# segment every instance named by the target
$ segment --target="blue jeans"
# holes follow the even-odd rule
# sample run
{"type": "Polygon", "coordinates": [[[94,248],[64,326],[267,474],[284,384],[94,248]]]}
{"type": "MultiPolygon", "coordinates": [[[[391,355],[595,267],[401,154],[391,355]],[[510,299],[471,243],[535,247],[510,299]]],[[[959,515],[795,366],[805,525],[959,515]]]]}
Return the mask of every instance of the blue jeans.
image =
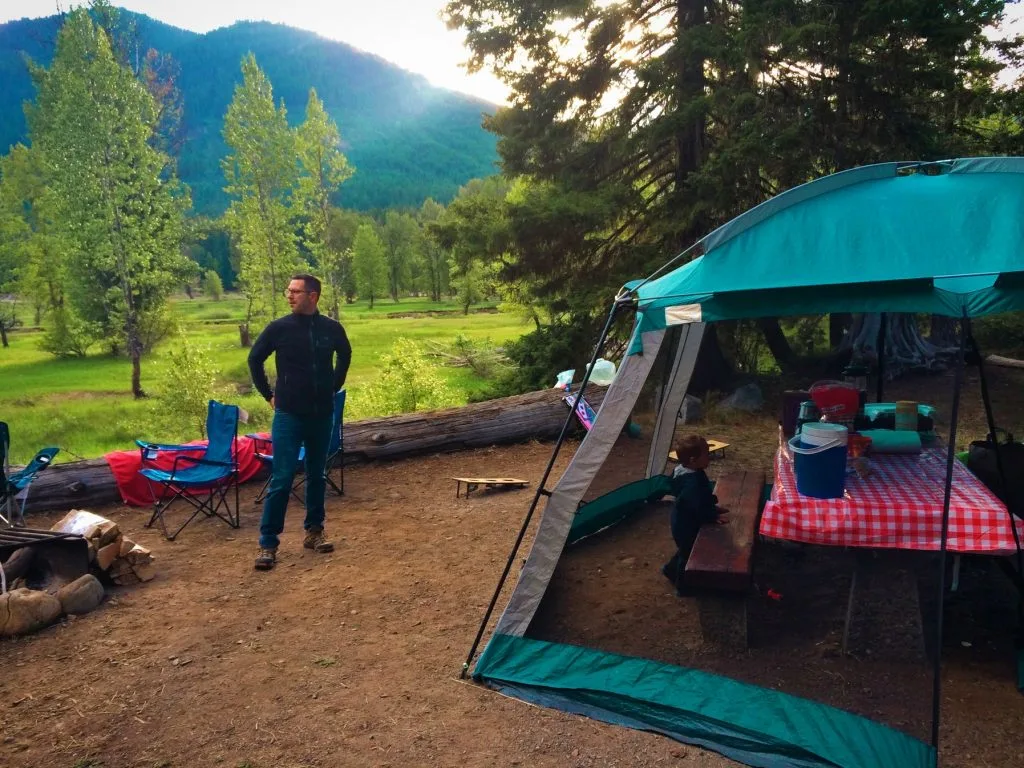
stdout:
{"type": "Polygon", "coordinates": [[[324,528],[325,468],[332,424],[331,415],[319,416],[299,416],[275,410],[271,433],[273,448],[272,476],[265,502],[260,527],[259,547],[273,549],[279,545],[279,536],[283,530],[286,510],[298,461],[299,450],[305,444],[305,530],[324,528]]]}

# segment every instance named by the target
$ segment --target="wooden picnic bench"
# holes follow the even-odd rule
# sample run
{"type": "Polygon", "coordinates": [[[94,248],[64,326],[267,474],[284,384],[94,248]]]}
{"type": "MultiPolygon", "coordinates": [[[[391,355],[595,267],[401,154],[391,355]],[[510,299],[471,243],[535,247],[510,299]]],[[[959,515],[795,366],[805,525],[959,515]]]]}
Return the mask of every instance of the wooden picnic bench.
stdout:
{"type": "Polygon", "coordinates": [[[456,498],[459,498],[462,484],[466,485],[465,497],[468,498],[470,492],[482,486],[486,489],[497,487],[514,488],[522,488],[529,484],[529,481],[515,478],[490,478],[468,477],[452,477],[457,482],[456,491],[456,498]]]}
{"type": "Polygon", "coordinates": [[[701,528],[685,568],[685,583],[696,590],[702,633],[706,643],[743,651],[747,646],[747,600],[752,583],[753,549],[755,542],[765,480],[764,472],[757,471],[737,471],[725,474],[718,479],[714,490],[720,505],[728,510],[728,522],[723,525],[706,525],[701,528]]]}

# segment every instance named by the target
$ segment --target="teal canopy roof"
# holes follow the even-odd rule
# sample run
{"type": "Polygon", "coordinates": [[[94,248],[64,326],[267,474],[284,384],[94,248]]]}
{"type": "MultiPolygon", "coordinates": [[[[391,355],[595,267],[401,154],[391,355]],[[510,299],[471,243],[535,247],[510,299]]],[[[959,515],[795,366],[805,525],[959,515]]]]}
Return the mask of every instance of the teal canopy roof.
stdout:
{"type": "Polygon", "coordinates": [[[696,245],[700,257],[666,274],[627,284],[648,329],[684,322],[845,312],[912,312],[971,317],[1024,308],[1024,158],[969,158],[927,163],[896,162],[867,166],[824,177],[776,196],[715,230],[696,245]]]}

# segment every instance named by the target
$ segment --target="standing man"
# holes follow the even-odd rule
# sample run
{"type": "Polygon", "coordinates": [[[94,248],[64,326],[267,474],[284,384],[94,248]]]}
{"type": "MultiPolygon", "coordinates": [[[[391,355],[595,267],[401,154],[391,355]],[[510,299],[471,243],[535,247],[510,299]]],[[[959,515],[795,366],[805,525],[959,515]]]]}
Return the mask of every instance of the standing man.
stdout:
{"type": "Polygon", "coordinates": [[[265,500],[260,529],[259,550],[254,566],[259,570],[268,570],[274,567],[300,447],[305,444],[305,548],[321,553],[333,551],[333,544],[324,538],[325,465],[332,429],[333,395],[343,387],[351,359],[351,347],[341,323],[319,313],[317,307],[321,289],[321,281],[308,273],[293,276],[285,292],[292,314],[273,321],[263,330],[250,351],[248,363],[254,385],[274,409],[272,428],[273,457],[271,482],[265,500]],[[264,368],[265,361],[274,352],[277,375],[275,389],[271,389],[264,368]]]}

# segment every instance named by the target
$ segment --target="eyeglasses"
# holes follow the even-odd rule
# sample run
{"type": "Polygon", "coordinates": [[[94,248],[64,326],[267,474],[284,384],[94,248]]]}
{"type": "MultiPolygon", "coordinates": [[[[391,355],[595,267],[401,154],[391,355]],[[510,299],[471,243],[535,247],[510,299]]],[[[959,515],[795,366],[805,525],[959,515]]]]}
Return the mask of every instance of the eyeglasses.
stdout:
{"type": "Polygon", "coordinates": [[[294,290],[289,288],[285,288],[283,293],[285,297],[288,297],[297,294],[308,293],[308,291],[300,289],[301,290],[294,290]]]}

